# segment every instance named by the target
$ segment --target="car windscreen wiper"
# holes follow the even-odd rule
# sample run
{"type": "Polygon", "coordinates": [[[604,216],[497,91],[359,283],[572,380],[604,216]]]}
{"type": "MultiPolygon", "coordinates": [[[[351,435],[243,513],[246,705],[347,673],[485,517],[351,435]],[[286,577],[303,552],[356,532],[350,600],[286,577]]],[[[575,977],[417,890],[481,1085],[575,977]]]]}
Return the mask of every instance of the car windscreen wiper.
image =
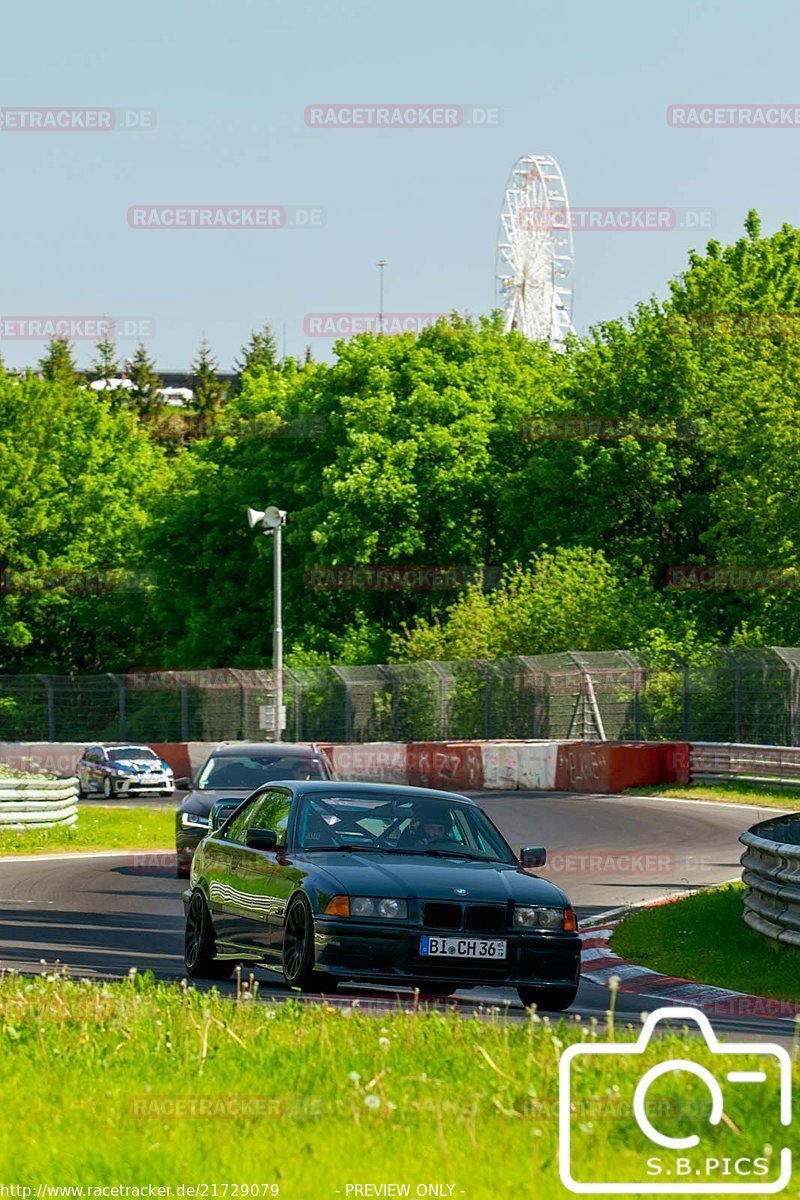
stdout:
{"type": "Polygon", "coordinates": [[[423,856],[454,857],[472,861],[489,862],[501,862],[505,861],[476,853],[458,849],[448,850],[430,847],[411,848],[407,847],[394,847],[374,846],[375,849],[384,850],[389,853],[410,856],[423,856]]]}
{"type": "Polygon", "coordinates": [[[301,848],[301,853],[312,851],[317,852],[337,852],[341,851],[350,852],[385,852],[385,848],[376,846],[373,844],[346,843],[341,845],[308,846],[301,848]]]}
{"type": "Polygon", "coordinates": [[[447,850],[436,848],[423,848],[412,853],[415,853],[430,856],[459,858],[472,861],[489,862],[500,862],[504,860],[494,859],[488,856],[463,851],[453,850],[447,850]]]}

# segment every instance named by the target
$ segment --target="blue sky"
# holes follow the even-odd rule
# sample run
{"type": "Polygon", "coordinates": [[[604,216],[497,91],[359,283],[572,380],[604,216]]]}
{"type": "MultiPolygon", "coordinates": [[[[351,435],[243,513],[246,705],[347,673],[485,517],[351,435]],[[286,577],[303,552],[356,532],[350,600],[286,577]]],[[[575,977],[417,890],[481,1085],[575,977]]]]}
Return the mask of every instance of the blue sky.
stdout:
{"type": "MultiPolygon", "coordinates": [[[[156,111],[156,128],[147,132],[0,132],[4,219],[0,228],[0,314],[138,317],[153,323],[148,345],[162,370],[186,368],[204,334],[226,368],[252,328],[269,319],[290,353],[303,353],[305,313],[373,311],[377,305],[377,258],[386,258],[386,309],[393,312],[488,311],[494,304],[494,245],[503,184],[516,158],[527,153],[551,153],[560,161],[574,206],[665,206],[714,210],[714,231],[586,232],[575,236],[575,322],[579,331],[666,290],[667,280],[684,269],[688,250],[714,236],[726,242],[739,236],[747,208],[758,207],[766,231],[800,219],[800,129],[675,130],[666,123],[667,106],[687,102],[800,102],[796,63],[800,10],[777,0],[710,2],[543,4],[533,0],[366,3],[362,0],[280,3],[244,0],[140,0],[134,5],[11,6],[5,9],[0,107],[97,106],[156,111]],[[307,104],[359,102],[482,105],[502,108],[502,123],[486,129],[311,129],[303,121],[307,104]],[[320,228],[240,231],[132,229],[127,209],[140,204],[281,204],[323,208],[326,222],[320,228]]],[[[41,343],[4,338],[0,353],[11,366],[36,361],[41,343]]],[[[331,341],[314,339],[315,357],[329,356],[331,341]]],[[[78,361],[89,362],[91,343],[77,344],[78,361]]]]}

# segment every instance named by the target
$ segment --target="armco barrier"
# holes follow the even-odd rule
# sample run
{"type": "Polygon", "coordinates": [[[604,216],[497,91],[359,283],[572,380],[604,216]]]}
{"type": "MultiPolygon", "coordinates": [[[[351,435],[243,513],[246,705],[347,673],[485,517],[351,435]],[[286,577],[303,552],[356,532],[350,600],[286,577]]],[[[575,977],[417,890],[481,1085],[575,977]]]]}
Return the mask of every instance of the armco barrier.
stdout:
{"type": "Polygon", "coordinates": [[[797,786],[800,782],[800,747],[784,746],[762,746],[732,743],[692,743],[690,747],[690,773],[692,781],[699,782],[727,780],[735,779],[746,782],[770,782],[778,785],[797,786]]]}
{"type": "Polygon", "coordinates": [[[33,776],[24,779],[0,778],[0,829],[23,829],[31,827],[47,828],[56,825],[72,826],[77,820],[77,781],[74,777],[55,780],[33,776]]]}
{"type": "Polygon", "coordinates": [[[555,787],[563,791],[615,793],[632,786],[646,786],[659,783],[687,781],[688,743],[668,742],[634,743],[618,742],[564,742],[559,745],[555,787]]]}
{"type": "Polygon", "coordinates": [[[743,880],[747,886],[744,898],[744,919],[747,925],[775,942],[800,948],[800,813],[787,816],[782,815],[757,824],[741,835],[739,840],[747,847],[741,859],[743,867],[743,880]]]}

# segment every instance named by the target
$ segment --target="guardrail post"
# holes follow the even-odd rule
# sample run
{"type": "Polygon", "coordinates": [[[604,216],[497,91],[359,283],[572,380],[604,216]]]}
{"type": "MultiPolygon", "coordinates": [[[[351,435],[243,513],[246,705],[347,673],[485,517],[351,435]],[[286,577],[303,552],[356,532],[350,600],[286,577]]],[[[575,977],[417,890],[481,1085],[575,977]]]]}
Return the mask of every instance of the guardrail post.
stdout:
{"type": "Polygon", "coordinates": [[[56,738],[55,699],[52,677],[40,673],[37,677],[43,684],[46,690],[47,696],[48,728],[48,734],[47,741],[54,742],[56,738]]]}
{"type": "Polygon", "coordinates": [[[493,737],[493,686],[492,669],[490,665],[484,665],[485,694],[484,717],[484,737],[487,741],[493,737]]]}
{"type": "Polygon", "coordinates": [[[345,689],[344,700],[344,741],[348,743],[353,740],[353,705],[349,681],[343,671],[339,668],[332,665],[331,669],[341,681],[345,689]]]}
{"type": "Polygon", "coordinates": [[[107,676],[117,685],[118,693],[119,738],[122,742],[127,739],[126,722],[126,685],[125,678],[108,671],[107,676]]]}
{"type": "Polygon", "coordinates": [[[722,652],[733,665],[734,669],[734,741],[738,743],[742,741],[743,736],[742,729],[742,674],[741,663],[728,649],[723,647],[722,652]]]}
{"type": "Polygon", "coordinates": [[[188,686],[185,682],[181,682],[180,686],[181,720],[181,740],[187,743],[190,739],[189,734],[189,714],[188,691],[188,686]]]}
{"type": "Polygon", "coordinates": [[[303,686],[298,676],[287,667],[283,667],[283,686],[285,694],[287,678],[291,683],[294,700],[294,740],[301,743],[303,739],[303,686]]]}
{"type": "Polygon", "coordinates": [[[800,709],[798,705],[798,689],[800,685],[800,674],[797,663],[784,652],[780,647],[768,647],[782,662],[789,672],[789,701],[788,705],[789,721],[789,744],[793,746],[800,745],[800,709]]]}
{"type": "Polygon", "coordinates": [[[683,740],[691,741],[691,689],[690,668],[687,660],[676,651],[669,651],[678,664],[682,673],[683,693],[682,714],[683,722],[682,732],[683,740]]]}

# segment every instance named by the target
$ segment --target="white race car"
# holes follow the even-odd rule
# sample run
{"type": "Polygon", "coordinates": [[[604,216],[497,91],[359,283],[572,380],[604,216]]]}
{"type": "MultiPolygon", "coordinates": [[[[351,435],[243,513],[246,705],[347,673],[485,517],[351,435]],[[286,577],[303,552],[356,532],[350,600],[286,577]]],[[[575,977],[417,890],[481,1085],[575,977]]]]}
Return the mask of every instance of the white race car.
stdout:
{"type": "Polygon", "coordinates": [[[148,746],[126,744],[122,745],[95,745],[87,747],[77,765],[76,770],[80,797],[100,791],[108,800],[116,796],[149,793],[157,793],[166,797],[173,795],[175,788],[173,772],[168,763],[163,760],[148,746]]]}

